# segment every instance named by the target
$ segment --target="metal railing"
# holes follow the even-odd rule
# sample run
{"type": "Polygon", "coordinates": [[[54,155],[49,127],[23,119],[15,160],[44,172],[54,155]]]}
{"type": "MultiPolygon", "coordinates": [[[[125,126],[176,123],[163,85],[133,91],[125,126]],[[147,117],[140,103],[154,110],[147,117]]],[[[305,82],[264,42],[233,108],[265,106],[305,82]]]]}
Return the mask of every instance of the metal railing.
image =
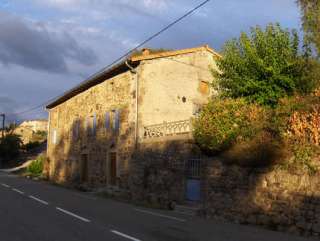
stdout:
{"type": "Polygon", "coordinates": [[[178,135],[185,134],[192,132],[192,123],[191,119],[187,119],[189,120],[184,120],[172,122],[165,122],[161,124],[152,125],[144,127],[144,136],[143,134],[144,139],[155,138],[161,137],[178,135]]]}

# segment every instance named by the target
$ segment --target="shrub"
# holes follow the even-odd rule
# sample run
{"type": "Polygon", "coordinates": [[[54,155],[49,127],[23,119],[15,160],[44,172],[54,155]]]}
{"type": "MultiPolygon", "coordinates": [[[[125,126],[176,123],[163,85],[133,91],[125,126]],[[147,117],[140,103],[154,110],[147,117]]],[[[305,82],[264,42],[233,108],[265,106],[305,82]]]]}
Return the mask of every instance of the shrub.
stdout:
{"type": "MultiPolygon", "coordinates": [[[[280,99],[279,104],[272,112],[270,120],[270,128],[277,132],[284,138],[291,143],[296,141],[300,142],[304,139],[311,139],[310,135],[307,137],[308,133],[310,133],[311,126],[315,127],[318,123],[318,128],[320,128],[320,123],[317,122],[317,118],[318,114],[317,108],[320,109],[320,97],[313,95],[306,96],[296,96],[284,98],[280,99]],[[304,137],[302,137],[302,133],[304,133],[304,137]],[[312,123],[312,118],[315,120],[312,123]]],[[[317,135],[317,131],[314,135],[317,135]]]]}
{"type": "Polygon", "coordinates": [[[230,149],[226,150],[221,156],[225,161],[227,163],[232,164],[236,164],[240,166],[249,167],[262,167],[274,165],[282,162],[287,154],[287,149],[285,144],[279,138],[275,138],[270,132],[265,131],[261,131],[251,138],[252,139],[243,140],[230,147],[230,149]]]}
{"type": "Polygon", "coordinates": [[[317,173],[319,169],[319,164],[315,162],[315,158],[319,156],[319,147],[314,145],[308,144],[293,144],[291,147],[291,154],[292,154],[290,158],[287,158],[286,162],[282,162],[280,166],[280,168],[288,171],[292,173],[298,174],[305,171],[309,173],[309,175],[313,175],[317,173]]]}
{"type": "Polygon", "coordinates": [[[45,155],[39,155],[36,160],[32,161],[30,165],[27,168],[27,174],[33,176],[40,176],[42,174],[45,160],[46,159],[45,155]]]}
{"type": "Polygon", "coordinates": [[[225,162],[228,163],[254,167],[280,164],[288,170],[295,171],[296,169],[309,171],[310,174],[315,172],[316,169],[313,163],[314,158],[320,153],[319,140],[320,142],[320,97],[316,95],[310,95],[306,96],[296,96],[279,99],[279,105],[275,108],[264,107],[257,105],[248,103],[243,99],[219,99],[211,101],[203,110],[198,119],[195,120],[195,130],[194,135],[196,141],[204,152],[211,154],[220,155],[225,162]]]}
{"type": "Polygon", "coordinates": [[[204,108],[199,117],[194,124],[194,136],[196,141],[203,151],[210,154],[217,154],[231,147],[236,141],[240,141],[251,137],[264,128],[267,111],[255,104],[247,104],[244,99],[230,99],[215,99],[209,102],[209,104],[204,108]]]}

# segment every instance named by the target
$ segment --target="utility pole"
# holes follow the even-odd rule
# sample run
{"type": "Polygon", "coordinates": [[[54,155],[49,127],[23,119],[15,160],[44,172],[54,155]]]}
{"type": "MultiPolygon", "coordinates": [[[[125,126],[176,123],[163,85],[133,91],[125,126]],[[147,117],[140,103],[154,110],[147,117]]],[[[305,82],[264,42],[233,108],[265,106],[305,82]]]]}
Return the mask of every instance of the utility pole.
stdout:
{"type": "Polygon", "coordinates": [[[4,139],[5,124],[5,114],[3,113],[4,114],[0,114],[0,115],[2,118],[2,139],[4,139]]]}

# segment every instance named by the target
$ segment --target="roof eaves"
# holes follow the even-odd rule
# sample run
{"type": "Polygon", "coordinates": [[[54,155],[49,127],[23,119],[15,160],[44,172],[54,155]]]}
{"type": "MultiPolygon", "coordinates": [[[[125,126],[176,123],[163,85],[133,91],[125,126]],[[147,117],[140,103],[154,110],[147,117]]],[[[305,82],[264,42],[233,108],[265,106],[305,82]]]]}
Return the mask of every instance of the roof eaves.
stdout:
{"type": "Polygon", "coordinates": [[[108,69],[93,75],[86,80],[82,82],[78,85],[62,94],[62,95],[58,97],[47,105],[45,109],[50,109],[58,105],[75,96],[96,85],[103,82],[108,79],[111,78],[122,71],[128,69],[127,65],[126,64],[127,59],[123,61],[118,64],[113,66],[108,69]]]}

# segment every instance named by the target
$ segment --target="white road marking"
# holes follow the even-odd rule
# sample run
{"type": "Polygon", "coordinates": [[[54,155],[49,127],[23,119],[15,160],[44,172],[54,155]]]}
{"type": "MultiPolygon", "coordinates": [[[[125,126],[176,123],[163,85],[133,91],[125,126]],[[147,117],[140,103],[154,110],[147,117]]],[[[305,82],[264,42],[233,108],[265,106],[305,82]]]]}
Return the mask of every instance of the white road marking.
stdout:
{"type": "Polygon", "coordinates": [[[32,199],[37,201],[45,205],[48,205],[48,202],[45,201],[31,195],[29,197],[32,199]]]}
{"type": "Polygon", "coordinates": [[[24,194],[24,192],[18,189],[14,188],[12,188],[12,190],[20,194],[24,194]]]}
{"type": "Polygon", "coordinates": [[[111,232],[118,235],[131,240],[136,241],[142,241],[133,237],[120,232],[115,230],[110,230],[111,232]]]}
{"type": "Polygon", "coordinates": [[[77,215],[73,213],[58,207],[56,207],[56,209],[64,213],[79,219],[85,222],[91,222],[91,221],[87,219],[77,215]]]}
{"type": "Polygon", "coordinates": [[[135,211],[144,213],[160,217],[171,219],[176,221],[185,222],[187,221],[184,219],[179,218],[171,216],[161,214],[149,211],[138,209],[134,209],[135,211]]]}
{"type": "Polygon", "coordinates": [[[10,188],[10,186],[6,184],[2,183],[1,185],[7,188],[10,188]]]}

